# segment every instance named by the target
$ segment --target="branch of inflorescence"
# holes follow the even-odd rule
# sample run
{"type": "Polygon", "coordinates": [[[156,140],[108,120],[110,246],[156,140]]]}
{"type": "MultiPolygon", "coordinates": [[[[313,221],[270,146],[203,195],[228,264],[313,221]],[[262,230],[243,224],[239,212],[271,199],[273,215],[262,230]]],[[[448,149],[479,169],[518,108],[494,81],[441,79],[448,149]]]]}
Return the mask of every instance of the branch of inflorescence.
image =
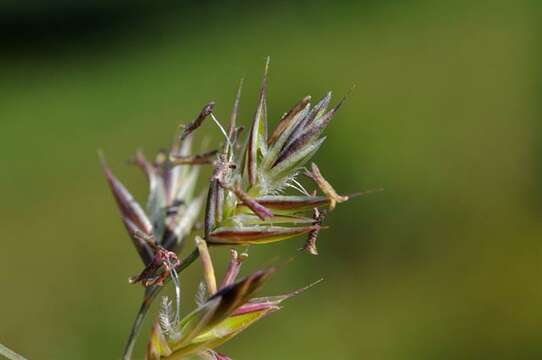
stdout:
{"type": "MultiPolygon", "coordinates": [[[[145,289],[144,297],[131,329],[126,345],[124,349],[123,358],[125,360],[130,360],[136,341],[138,335],[142,327],[145,318],[152,303],[162,288],[164,286],[154,285],[145,289]]],[[[175,269],[178,274],[188,268],[199,256],[199,249],[196,247],[191,253],[181,260],[179,266],[175,269]]]]}

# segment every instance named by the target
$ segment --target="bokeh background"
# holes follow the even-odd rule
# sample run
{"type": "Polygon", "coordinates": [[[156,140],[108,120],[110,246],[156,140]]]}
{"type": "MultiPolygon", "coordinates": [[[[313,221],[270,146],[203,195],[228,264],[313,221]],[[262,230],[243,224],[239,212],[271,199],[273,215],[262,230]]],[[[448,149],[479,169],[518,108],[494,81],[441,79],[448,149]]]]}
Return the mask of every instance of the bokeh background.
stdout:
{"type": "MultiPolygon", "coordinates": [[[[139,260],[127,237],[99,167],[96,150],[103,148],[114,171],[141,200],[146,194],[145,178],[126,161],[139,146],[149,154],[169,144],[178,125],[191,120],[208,100],[215,100],[218,115],[227,118],[239,79],[246,78],[240,111],[245,124],[253,115],[265,57],[270,55],[269,115],[272,122],[307,93],[316,98],[333,89],[336,100],[357,86],[328,130],[329,137],[316,158],[324,174],[344,193],[380,187],[386,191],[341,204],[329,219],[331,229],[321,233],[319,257],[299,256],[275,275],[261,293],[273,294],[302,286],[324,276],[325,282],[287,303],[285,309],[257,324],[220,349],[235,359],[538,359],[542,358],[542,144],[540,115],[540,6],[538,1],[305,1],[293,2],[83,1],[3,1],[0,5],[0,285],[0,341],[32,359],[119,359],[142,289],[127,284],[126,278],[140,270],[139,260]]],[[[295,255],[303,239],[252,248],[245,272],[295,255]]],[[[183,307],[188,312],[200,274],[196,265],[183,278],[183,307]]],[[[223,269],[225,248],[213,250],[217,263],[223,269]]],[[[149,325],[136,346],[141,360],[149,325]]],[[[203,131],[212,139],[219,139],[216,129],[207,124],[203,131]]]]}

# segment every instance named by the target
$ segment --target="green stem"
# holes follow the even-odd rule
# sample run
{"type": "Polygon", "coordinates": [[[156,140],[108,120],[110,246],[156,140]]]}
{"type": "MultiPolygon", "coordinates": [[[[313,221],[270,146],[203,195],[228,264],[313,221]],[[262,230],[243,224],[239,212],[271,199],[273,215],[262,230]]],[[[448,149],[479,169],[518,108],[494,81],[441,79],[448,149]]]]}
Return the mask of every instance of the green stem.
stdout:
{"type": "MultiPolygon", "coordinates": [[[[153,287],[146,288],[143,301],[137,314],[133,324],[126,344],[124,349],[123,356],[123,360],[130,360],[138,336],[142,327],[144,319],[152,303],[162,288],[162,286],[151,286],[153,287]]],[[[190,266],[199,256],[199,251],[196,247],[188,256],[184,258],[176,269],[177,273],[180,273],[190,266]]]]}
{"type": "Polygon", "coordinates": [[[0,354],[8,359],[13,360],[27,360],[24,357],[16,353],[5,346],[1,344],[0,345],[0,354]]]}
{"type": "Polygon", "coordinates": [[[199,249],[196,247],[192,252],[181,261],[179,266],[176,269],[177,273],[179,273],[183,271],[189,266],[196,260],[197,260],[200,254],[199,253],[199,249]]]}

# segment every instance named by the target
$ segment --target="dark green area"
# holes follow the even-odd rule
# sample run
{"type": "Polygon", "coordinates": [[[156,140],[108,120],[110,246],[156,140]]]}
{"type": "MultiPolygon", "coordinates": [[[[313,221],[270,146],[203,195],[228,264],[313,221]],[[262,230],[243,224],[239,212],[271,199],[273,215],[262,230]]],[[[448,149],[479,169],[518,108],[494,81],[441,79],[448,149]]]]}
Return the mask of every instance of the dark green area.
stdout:
{"type": "MultiPolygon", "coordinates": [[[[214,100],[221,120],[229,113],[239,79],[246,78],[240,110],[243,123],[248,123],[254,111],[265,57],[270,54],[269,115],[273,122],[296,101],[310,93],[314,99],[333,89],[336,102],[355,84],[356,88],[329,128],[328,139],[316,158],[323,173],[341,193],[383,187],[385,191],[339,205],[329,218],[330,227],[319,239],[320,257],[297,254],[303,239],[252,248],[245,272],[271,262],[296,259],[279,271],[261,293],[272,294],[287,291],[324,277],[325,281],[221,348],[235,359],[537,359],[542,356],[542,241],[542,147],[540,109],[539,5],[534,1],[401,1],[341,3],[317,2],[296,3],[187,3],[148,9],[140,1],[136,11],[125,6],[96,12],[101,23],[65,28],[38,36],[32,29],[17,37],[15,21],[4,26],[13,30],[10,40],[4,31],[4,55],[0,56],[0,223],[3,237],[0,248],[0,342],[32,359],[118,359],[140,299],[140,289],[127,283],[127,277],[140,271],[140,262],[123,228],[98,163],[96,149],[103,148],[114,171],[140,199],[146,191],[143,175],[125,162],[139,146],[149,153],[168,145],[178,124],[191,120],[208,100],[214,100]]],[[[184,277],[183,308],[189,310],[200,273],[197,263],[184,277]]],[[[220,269],[224,267],[226,248],[212,250],[220,269]]],[[[218,131],[208,124],[204,130],[211,139],[219,140],[218,131]]],[[[137,346],[141,355],[149,327],[137,346]]]]}

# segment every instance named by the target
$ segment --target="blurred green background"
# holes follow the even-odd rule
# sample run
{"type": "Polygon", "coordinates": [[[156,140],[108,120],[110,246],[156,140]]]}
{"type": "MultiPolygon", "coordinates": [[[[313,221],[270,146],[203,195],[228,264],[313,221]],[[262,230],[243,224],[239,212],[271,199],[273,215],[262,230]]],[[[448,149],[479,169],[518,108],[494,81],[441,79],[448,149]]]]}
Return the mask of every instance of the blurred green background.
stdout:
{"type": "MultiPolygon", "coordinates": [[[[540,116],[540,6],[538,1],[490,1],[224,2],[80,2],[49,1],[0,3],[0,194],[0,285],[0,342],[33,359],[119,359],[142,291],[127,284],[127,277],[140,271],[140,262],[129,241],[99,167],[96,150],[103,148],[114,171],[141,200],[147,191],[143,176],[126,162],[139,146],[149,154],[169,144],[178,125],[192,119],[206,102],[215,99],[217,114],[226,119],[240,78],[246,78],[240,111],[245,124],[253,115],[265,57],[270,54],[269,115],[273,122],[298,99],[310,93],[314,99],[333,89],[336,101],[355,84],[356,88],[328,130],[329,138],[315,159],[324,173],[342,194],[381,186],[385,191],[342,204],[329,218],[331,229],[321,233],[319,257],[300,256],[273,277],[261,294],[274,294],[302,286],[323,276],[325,282],[287,303],[284,310],[260,322],[220,349],[235,359],[542,359],[542,144],[540,116]]],[[[282,261],[296,254],[303,239],[252,248],[245,272],[277,259],[282,261]]],[[[196,265],[183,278],[183,309],[188,312],[201,271],[196,265]]],[[[146,326],[136,349],[141,360],[148,330],[146,326]]],[[[213,250],[217,263],[223,269],[226,249],[213,250]]],[[[204,131],[212,138],[219,139],[217,131],[207,124],[204,131]]]]}

